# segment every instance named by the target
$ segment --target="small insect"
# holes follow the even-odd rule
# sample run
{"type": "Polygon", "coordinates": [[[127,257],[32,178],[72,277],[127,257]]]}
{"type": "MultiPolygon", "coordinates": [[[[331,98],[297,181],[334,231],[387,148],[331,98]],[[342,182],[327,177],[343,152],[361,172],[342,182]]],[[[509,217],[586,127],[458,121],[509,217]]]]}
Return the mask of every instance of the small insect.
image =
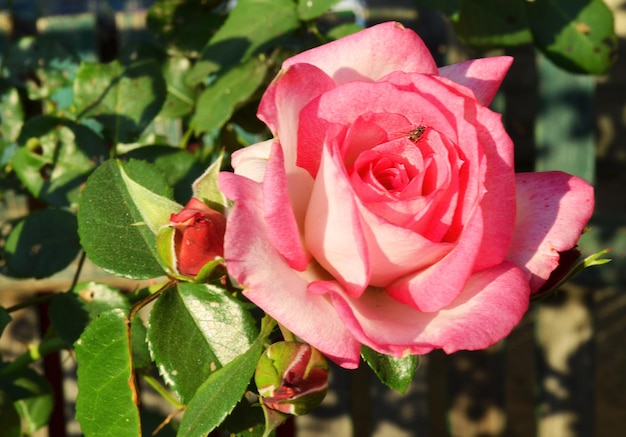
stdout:
{"type": "Polygon", "coordinates": [[[418,127],[412,130],[408,133],[408,139],[415,143],[417,143],[424,133],[426,131],[427,127],[423,125],[420,124],[418,127]]]}

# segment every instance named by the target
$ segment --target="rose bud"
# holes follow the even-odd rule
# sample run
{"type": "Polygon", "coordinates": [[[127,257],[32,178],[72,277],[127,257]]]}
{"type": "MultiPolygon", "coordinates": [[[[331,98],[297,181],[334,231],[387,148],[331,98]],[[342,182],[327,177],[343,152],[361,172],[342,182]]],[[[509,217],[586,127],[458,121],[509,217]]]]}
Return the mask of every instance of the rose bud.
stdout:
{"type": "Polygon", "coordinates": [[[191,198],[183,210],[176,214],[171,214],[169,226],[174,229],[174,247],[176,262],[176,267],[179,273],[190,276],[196,276],[206,264],[223,255],[223,247],[226,219],[222,214],[214,210],[196,198],[191,198]]]}
{"type": "Polygon", "coordinates": [[[256,369],[255,380],[264,407],[286,414],[299,415],[305,414],[321,403],[326,394],[328,382],[328,363],[322,354],[308,344],[296,342],[279,342],[271,345],[260,358],[256,369]]]}

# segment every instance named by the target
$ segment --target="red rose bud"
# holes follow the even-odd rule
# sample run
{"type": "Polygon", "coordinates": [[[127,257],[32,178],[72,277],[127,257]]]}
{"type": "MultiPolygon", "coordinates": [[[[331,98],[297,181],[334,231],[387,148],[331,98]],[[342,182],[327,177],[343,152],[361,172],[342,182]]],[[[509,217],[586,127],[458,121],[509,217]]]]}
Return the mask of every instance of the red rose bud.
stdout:
{"type": "Polygon", "coordinates": [[[286,414],[299,415],[305,414],[321,403],[326,394],[328,382],[328,365],[323,355],[308,344],[296,342],[278,342],[270,346],[260,358],[256,369],[255,380],[263,406],[270,409],[286,414]]]}
{"type": "Polygon", "coordinates": [[[217,257],[223,257],[224,236],[226,224],[226,218],[220,213],[212,209],[196,198],[191,198],[183,210],[176,214],[171,214],[169,226],[175,229],[174,241],[177,269],[182,275],[196,276],[203,266],[217,257]]]}

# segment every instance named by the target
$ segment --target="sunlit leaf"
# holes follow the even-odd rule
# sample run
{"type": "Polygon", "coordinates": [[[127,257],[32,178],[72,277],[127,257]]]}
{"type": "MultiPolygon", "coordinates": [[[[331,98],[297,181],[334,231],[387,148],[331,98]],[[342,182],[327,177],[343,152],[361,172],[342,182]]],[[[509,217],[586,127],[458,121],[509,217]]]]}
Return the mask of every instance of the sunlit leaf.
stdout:
{"type": "Polygon", "coordinates": [[[144,130],[157,115],[160,111],[165,100],[166,86],[160,67],[153,59],[142,59],[131,64],[125,65],[117,61],[106,64],[82,62],[74,83],[74,97],[79,118],[93,117],[104,126],[104,135],[114,143],[130,143],[136,141],[144,130]]]}
{"type": "Polygon", "coordinates": [[[256,59],[252,59],[244,64],[228,71],[207,88],[199,97],[196,111],[191,121],[191,125],[197,135],[220,127],[229,120],[236,108],[245,102],[263,83],[267,67],[263,61],[256,59]]]}
{"type": "Polygon", "coordinates": [[[218,287],[206,284],[180,283],[167,290],[159,297],[150,314],[148,333],[148,340],[151,354],[166,382],[176,392],[183,402],[189,401],[199,386],[205,381],[208,376],[247,350],[257,334],[254,320],[240,302],[218,287]]]}
{"type": "Polygon", "coordinates": [[[617,59],[617,36],[614,29],[612,12],[602,0],[541,0],[543,1],[523,2],[526,8],[529,24],[536,44],[552,62],[572,72],[581,73],[601,74],[607,72],[617,59]]]}
{"type": "Polygon", "coordinates": [[[218,426],[234,408],[243,396],[253,374],[259,357],[263,349],[264,337],[259,337],[252,345],[248,351],[231,361],[221,369],[211,374],[208,378],[198,389],[195,395],[188,404],[177,435],[183,437],[201,437],[206,435],[218,426]]]}
{"type": "Polygon", "coordinates": [[[297,11],[299,19],[304,20],[310,20],[318,17],[331,9],[335,5],[340,2],[337,0],[298,0],[297,11]]]}
{"type": "Polygon", "coordinates": [[[190,72],[187,78],[188,84],[197,84],[206,80],[208,75],[221,71],[227,71],[233,66],[246,61],[254,55],[277,45],[299,26],[295,3],[291,0],[239,0],[236,6],[229,14],[224,24],[211,39],[203,51],[201,57],[190,72]]]}

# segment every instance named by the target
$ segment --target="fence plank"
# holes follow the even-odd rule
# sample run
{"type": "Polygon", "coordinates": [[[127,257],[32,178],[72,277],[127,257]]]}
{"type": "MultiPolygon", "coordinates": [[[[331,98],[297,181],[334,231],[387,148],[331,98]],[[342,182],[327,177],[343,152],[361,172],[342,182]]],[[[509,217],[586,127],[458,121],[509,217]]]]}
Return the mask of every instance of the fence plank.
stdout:
{"type": "MultiPolygon", "coordinates": [[[[538,407],[538,437],[553,437],[590,436],[593,430],[593,392],[592,317],[588,290],[568,284],[567,288],[558,296],[538,305],[536,327],[538,345],[537,356],[539,394],[538,407]]],[[[595,153],[593,95],[596,81],[593,77],[570,74],[556,67],[543,56],[538,57],[539,85],[539,111],[536,126],[537,161],[536,168],[540,171],[559,169],[580,176],[593,183],[595,172],[595,153]]]]}

